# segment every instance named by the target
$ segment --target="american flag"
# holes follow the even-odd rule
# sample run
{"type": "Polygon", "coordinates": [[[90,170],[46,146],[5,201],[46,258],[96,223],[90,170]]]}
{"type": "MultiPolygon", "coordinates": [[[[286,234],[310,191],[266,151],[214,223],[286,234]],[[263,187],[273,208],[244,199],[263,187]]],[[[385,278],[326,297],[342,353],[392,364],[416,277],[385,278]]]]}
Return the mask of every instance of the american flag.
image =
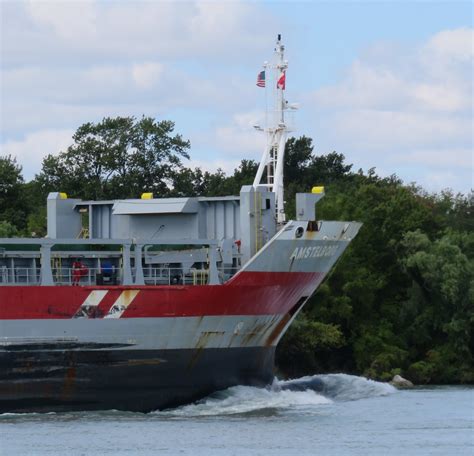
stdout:
{"type": "Polygon", "coordinates": [[[257,77],[257,81],[256,85],[259,87],[265,87],[265,72],[264,70],[260,72],[259,72],[257,77]]]}

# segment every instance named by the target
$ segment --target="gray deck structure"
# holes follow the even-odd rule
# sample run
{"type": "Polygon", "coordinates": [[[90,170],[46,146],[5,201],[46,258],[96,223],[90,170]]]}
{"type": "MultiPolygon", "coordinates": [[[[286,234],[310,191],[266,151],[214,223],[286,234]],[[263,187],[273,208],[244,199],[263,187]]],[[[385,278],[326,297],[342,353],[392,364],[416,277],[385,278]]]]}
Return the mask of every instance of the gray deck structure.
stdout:
{"type": "Polygon", "coordinates": [[[78,260],[87,267],[87,272],[80,280],[81,284],[100,284],[102,271],[105,267],[113,270],[113,281],[122,285],[141,284],[205,283],[212,284],[222,283],[230,277],[274,236],[277,230],[274,194],[263,187],[244,186],[239,196],[174,198],[131,199],[99,201],[85,201],[68,197],[62,193],[50,193],[47,200],[47,237],[42,239],[0,239],[0,285],[17,284],[33,285],[72,284],[73,263],[78,260]]]}
{"type": "MultiPolygon", "coordinates": [[[[104,277],[109,283],[127,285],[214,284],[223,283],[231,277],[261,249],[277,232],[274,194],[265,187],[243,186],[239,196],[176,198],[164,198],[91,201],[69,198],[63,193],[50,193],[47,200],[48,236],[42,239],[0,239],[0,285],[64,285],[73,283],[73,263],[79,260],[88,270],[78,281],[83,285],[102,284],[104,277]]],[[[297,194],[297,220],[316,220],[315,204],[324,194],[297,194]]]]}

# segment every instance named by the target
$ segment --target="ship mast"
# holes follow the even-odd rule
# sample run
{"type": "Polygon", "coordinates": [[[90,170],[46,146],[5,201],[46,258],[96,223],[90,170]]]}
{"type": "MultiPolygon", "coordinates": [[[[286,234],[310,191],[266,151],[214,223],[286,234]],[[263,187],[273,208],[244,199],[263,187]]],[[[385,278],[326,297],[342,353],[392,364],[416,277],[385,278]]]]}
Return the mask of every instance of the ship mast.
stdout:
{"type": "Polygon", "coordinates": [[[274,111],[273,115],[267,115],[268,123],[264,129],[267,139],[258,170],[253,183],[253,187],[266,186],[270,191],[275,193],[276,219],[278,224],[283,224],[286,218],[285,214],[284,205],[283,171],[285,146],[288,129],[285,120],[285,111],[288,106],[288,102],[284,99],[285,81],[285,74],[288,66],[288,62],[284,60],[284,46],[281,42],[281,35],[279,34],[277,40],[275,50],[275,63],[265,63],[264,66],[265,71],[269,70],[273,72],[274,78],[269,82],[274,82],[272,89],[274,100],[274,111]],[[266,169],[266,183],[261,182],[266,169]]]}

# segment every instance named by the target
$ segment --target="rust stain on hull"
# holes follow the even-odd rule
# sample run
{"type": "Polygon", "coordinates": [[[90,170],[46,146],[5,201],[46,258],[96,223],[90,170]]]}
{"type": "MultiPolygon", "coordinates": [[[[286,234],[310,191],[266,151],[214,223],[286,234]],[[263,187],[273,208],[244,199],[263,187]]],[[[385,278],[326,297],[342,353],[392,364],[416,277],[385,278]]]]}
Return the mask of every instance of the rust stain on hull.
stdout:
{"type": "Polygon", "coordinates": [[[269,347],[275,343],[279,338],[282,334],[286,327],[292,320],[294,316],[298,313],[305,303],[309,298],[308,295],[299,299],[298,301],[280,321],[275,327],[265,342],[265,346],[269,347]]]}
{"type": "Polygon", "coordinates": [[[225,335],[225,331],[203,331],[196,345],[195,350],[188,365],[188,369],[193,369],[197,363],[203,351],[206,347],[211,337],[221,336],[225,335]]]}
{"type": "Polygon", "coordinates": [[[62,399],[68,399],[73,396],[75,386],[76,374],[76,367],[74,366],[70,366],[72,367],[67,368],[64,380],[62,394],[62,399]]]}
{"type": "Polygon", "coordinates": [[[284,315],[284,316],[280,321],[275,327],[265,342],[265,346],[269,347],[270,346],[275,342],[291,319],[292,315],[289,314],[291,313],[288,313],[284,315]]]}

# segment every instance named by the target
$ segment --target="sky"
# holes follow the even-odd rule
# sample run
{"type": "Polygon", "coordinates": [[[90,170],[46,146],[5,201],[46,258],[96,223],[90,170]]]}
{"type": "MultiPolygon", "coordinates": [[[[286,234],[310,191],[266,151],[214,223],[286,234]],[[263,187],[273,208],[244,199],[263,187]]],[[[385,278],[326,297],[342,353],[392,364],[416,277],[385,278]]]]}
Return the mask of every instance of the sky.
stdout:
{"type": "Polygon", "coordinates": [[[313,137],[314,154],[343,153],[354,170],[374,168],[380,176],[398,175],[405,183],[416,183],[432,193],[448,188],[465,194],[473,188],[473,104],[474,52],[473,3],[452,1],[312,1],[171,2],[153,1],[1,1],[0,155],[15,156],[27,181],[40,172],[43,156],[65,150],[72,142],[71,136],[81,124],[115,116],[146,116],[175,121],[175,131],[191,142],[189,165],[232,173],[242,159],[260,159],[265,138],[252,127],[263,120],[268,94],[255,83],[263,62],[272,58],[276,35],[281,33],[288,62],[285,97],[298,105],[292,135],[313,137]]]}

